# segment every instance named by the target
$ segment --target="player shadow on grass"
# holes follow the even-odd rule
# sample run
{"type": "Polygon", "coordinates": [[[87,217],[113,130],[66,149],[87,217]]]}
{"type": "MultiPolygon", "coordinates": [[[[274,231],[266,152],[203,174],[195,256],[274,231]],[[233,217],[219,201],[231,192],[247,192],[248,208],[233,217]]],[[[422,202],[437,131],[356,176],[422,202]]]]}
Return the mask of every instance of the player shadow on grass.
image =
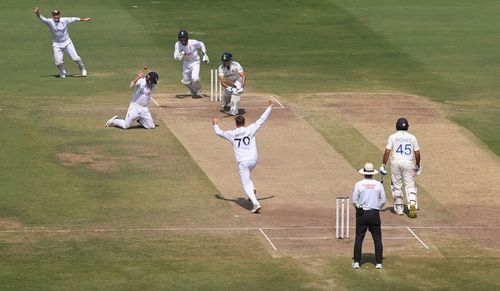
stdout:
{"type": "MultiPolygon", "coordinates": [[[[216,198],[221,200],[233,202],[234,203],[245,209],[250,210],[253,208],[253,205],[251,201],[246,198],[240,197],[234,199],[226,198],[218,194],[214,195],[216,198]]],[[[256,199],[258,200],[265,200],[270,199],[276,197],[273,195],[271,196],[269,196],[256,199]]]]}
{"type": "Polygon", "coordinates": [[[200,96],[189,94],[178,94],[174,96],[177,98],[182,99],[183,99],[191,97],[193,99],[198,99],[207,98],[210,96],[206,94],[203,94],[200,96]]]}
{"type": "MultiPolygon", "coordinates": [[[[373,253],[363,253],[362,256],[361,263],[360,261],[360,266],[362,266],[366,264],[370,264],[374,266],[372,267],[375,267],[375,261],[376,263],[375,254],[373,253]]],[[[383,260],[385,260],[385,257],[383,257],[383,260]]]]}
{"type": "MultiPolygon", "coordinates": [[[[84,78],[84,76],[80,74],[68,74],[67,73],[66,78],[84,78]]],[[[39,77],[51,77],[58,78],[59,80],[60,76],[59,74],[52,74],[48,75],[43,75],[39,77]]]]}

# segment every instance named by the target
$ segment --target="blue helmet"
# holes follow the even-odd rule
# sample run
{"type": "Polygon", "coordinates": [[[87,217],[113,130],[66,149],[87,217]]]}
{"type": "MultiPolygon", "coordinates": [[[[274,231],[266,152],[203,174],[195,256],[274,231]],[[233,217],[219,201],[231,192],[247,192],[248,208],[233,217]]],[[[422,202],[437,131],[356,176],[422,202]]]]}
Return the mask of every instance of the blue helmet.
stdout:
{"type": "Polygon", "coordinates": [[[159,75],[155,72],[149,72],[147,75],[146,79],[150,81],[153,84],[157,84],[159,77],[159,75]]]}
{"type": "Polygon", "coordinates": [[[408,130],[409,124],[406,118],[399,118],[396,123],[396,130],[408,130]]]}
{"type": "Polygon", "coordinates": [[[221,58],[222,62],[227,62],[232,61],[233,57],[231,53],[229,52],[225,52],[223,53],[221,58]]]}

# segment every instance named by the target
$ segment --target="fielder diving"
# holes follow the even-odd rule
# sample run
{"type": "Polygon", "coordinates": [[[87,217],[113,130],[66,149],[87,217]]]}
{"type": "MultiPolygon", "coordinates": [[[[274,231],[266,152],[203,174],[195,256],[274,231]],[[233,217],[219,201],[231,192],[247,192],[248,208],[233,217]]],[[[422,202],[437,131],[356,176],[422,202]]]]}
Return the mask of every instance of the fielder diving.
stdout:
{"type": "Polygon", "coordinates": [[[394,212],[399,215],[404,215],[403,194],[403,185],[404,183],[409,212],[408,216],[415,219],[417,215],[416,210],[418,209],[417,190],[415,183],[415,177],[421,174],[422,170],[420,166],[421,157],[419,145],[415,136],[408,132],[409,124],[406,118],[399,118],[396,123],[396,132],[389,137],[383,157],[382,164],[380,168],[380,174],[387,175],[386,166],[389,156],[391,156],[391,188],[394,201],[394,212]]]}
{"type": "Polygon", "coordinates": [[[206,52],[206,48],[203,42],[189,38],[187,30],[180,30],[178,34],[178,40],[175,44],[174,55],[174,59],[179,61],[183,60],[183,67],[181,83],[189,89],[192,96],[202,98],[202,87],[200,77],[200,58],[197,51],[200,49],[203,56],[202,61],[208,64],[209,62],[209,58],[206,52]]]}

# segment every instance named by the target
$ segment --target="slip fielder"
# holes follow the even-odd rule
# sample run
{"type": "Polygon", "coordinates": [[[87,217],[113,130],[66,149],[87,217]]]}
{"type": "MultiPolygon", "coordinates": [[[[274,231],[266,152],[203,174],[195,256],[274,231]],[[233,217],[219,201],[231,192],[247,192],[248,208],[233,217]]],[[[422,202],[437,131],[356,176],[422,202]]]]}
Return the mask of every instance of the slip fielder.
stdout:
{"type": "Polygon", "coordinates": [[[73,43],[69,36],[67,27],[71,23],[82,21],[87,22],[92,21],[92,18],[65,17],[61,17],[61,12],[57,9],[52,11],[52,18],[48,19],[41,15],[39,7],[35,7],[34,12],[41,22],[45,23],[49,28],[52,34],[53,40],[53,51],[55,64],[59,70],[59,74],[60,78],[66,78],[66,72],[64,67],[63,52],[67,52],[71,58],[79,67],[82,76],[87,76],[87,72],[84,64],[80,57],[77,53],[73,43]]]}
{"type": "Polygon", "coordinates": [[[251,212],[256,213],[260,212],[261,206],[256,197],[254,184],[251,179],[251,171],[256,167],[258,158],[257,146],[255,137],[257,132],[270,116],[274,102],[273,100],[269,100],[269,105],[257,121],[245,128],[245,118],[240,115],[235,118],[236,129],[227,131],[222,131],[218,125],[219,119],[215,117],[212,121],[213,126],[216,134],[230,142],[233,148],[239,171],[241,181],[245,194],[251,201],[253,205],[251,212]]]}

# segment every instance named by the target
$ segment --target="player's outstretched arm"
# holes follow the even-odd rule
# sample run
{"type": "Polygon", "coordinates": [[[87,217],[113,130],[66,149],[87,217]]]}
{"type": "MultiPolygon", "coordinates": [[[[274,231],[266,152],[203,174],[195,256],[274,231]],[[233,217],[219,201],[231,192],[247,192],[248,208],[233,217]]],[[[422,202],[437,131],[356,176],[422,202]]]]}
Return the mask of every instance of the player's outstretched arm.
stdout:
{"type": "Polygon", "coordinates": [[[137,83],[139,79],[143,78],[143,71],[139,71],[134,79],[131,81],[130,86],[131,87],[135,86],[137,83]]]}
{"type": "Polygon", "coordinates": [[[86,17],[88,18],[80,18],[80,21],[87,22],[94,21],[92,20],[94,19],[90,18],[86,17]]]}

